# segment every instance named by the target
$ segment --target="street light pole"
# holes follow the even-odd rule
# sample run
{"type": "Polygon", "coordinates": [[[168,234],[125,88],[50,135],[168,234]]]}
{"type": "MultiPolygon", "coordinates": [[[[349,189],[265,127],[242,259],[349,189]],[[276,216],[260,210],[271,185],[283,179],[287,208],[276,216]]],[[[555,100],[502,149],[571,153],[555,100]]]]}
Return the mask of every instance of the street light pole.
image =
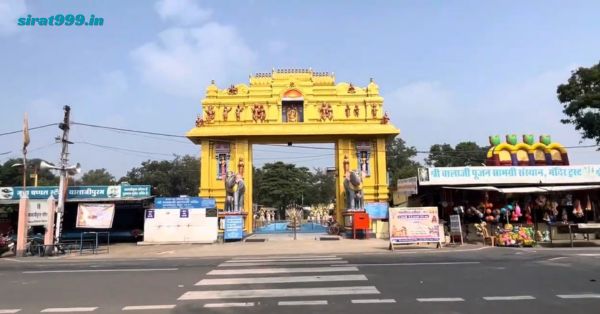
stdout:
{"type": "Polygon", "coordinates": [[[55,234],[55,240],[57,244],[60,240],[61,231],[62,223],[62,215],[64,212],[64,206],[66,193],[67,179],[67,174],[68,152],[68,144],[73,144],[68,139],[70,127],[70,106],[64,106],[64,117],[63,122],[59,124],[59,128],[63,130],[63,134],[61,139],[62,147],[60,161],[60,165],[59,169],[60,173],[59,192],[58,199],[55,234]]]}

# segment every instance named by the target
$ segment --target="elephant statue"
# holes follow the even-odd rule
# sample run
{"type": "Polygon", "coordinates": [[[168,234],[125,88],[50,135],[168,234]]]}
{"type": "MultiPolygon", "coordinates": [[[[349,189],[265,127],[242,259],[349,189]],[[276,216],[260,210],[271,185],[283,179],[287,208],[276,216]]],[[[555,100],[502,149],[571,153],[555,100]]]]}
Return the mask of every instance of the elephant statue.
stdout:
{"type": "Polygon", "coordinates": [[[363,177],[359,171],[356,170],[348,172],[348,173],[344,181],[345,196],[346,202],[346,209],[362,209],[364,206],[364,197],[362,189],[362,185],[363,177]]]}
{"type": "Polygon", "coordinates": [[[227,174],[225,181],[226,198],[225,201],[225,212],[241,212],[244,208],[244,202],[245,184],[240,174],[235,174],[230,171],[227,174]]]}

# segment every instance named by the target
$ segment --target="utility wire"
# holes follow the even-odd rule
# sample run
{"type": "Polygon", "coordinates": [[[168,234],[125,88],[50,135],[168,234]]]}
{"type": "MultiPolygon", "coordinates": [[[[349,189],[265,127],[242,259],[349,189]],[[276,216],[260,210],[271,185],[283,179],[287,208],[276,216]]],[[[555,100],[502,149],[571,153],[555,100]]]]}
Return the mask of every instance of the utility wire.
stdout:
{"type": "MultiPolygon", "coordinates": [[[[52,126],[55,126],[59,124],[57,123],[50,123],[52,124],[48,124],[40,126],[33,127],[29,128],[30,132],[32,130],[40,129],[52,126]]],[[[14,134],[21,133],[24,131],[22,129],[18,130],[4,133],[0,133],[0,136],[4,136],[14,134]]]]}
{"type": "Polygon", "coordinates": [[[173,134],[162,133],[137,130],[129,129],[104,126],[92,124],[83,123],[75,122],[71,122],[71,124],[84,126],[96,128],[112,130],[119,131],[144,134],[161,136],[177,138],[187,138],[186,136],[173,134]]]}
{"type": "Polygon", "coordinates": [[[155,155],[168,156],[172,158],[173,154],[160,153],[156,152],[152,152],[136,150],[126,148],[104,145],[92,143],[85,141],[78,141],[80,142],[75,142],[73,143],[77,143],[89,145],[101,148],[112,150],[123,151],[142,154],[155,155]]]}
{"type": "MultiPolygon", "coordinates": [[[[75,122],[71,122],[71,124],[103,129],[124,132],[133,133],[144,134],[168,137],[175,138],[187,138],[186,136],[182,135],[136,130],[132,129],[120,128],[84,123],[75,122]]],[[[279,147],[289,147],[309,149],[324,150],[336,150],[336,147],[324,147],[305,145],[296,145],[290,146],[286,144],[253,144],[255,145],[259,145],[279,147]]],[[[578,145],[574,146],[565,146],[564,149],[595,148],[600,147],[600,145],[578,145]]],[[[222,139],[208,139],[209,141],[228,142],[233,142],[232,140],[222,139]]],[[[416,150],[416,154],[429,154],[431,151],[421,150],[416,150]]],[[[477,153],[482,151],[460,151],[460,153],[477,153]]],[[[342,151],[352,151],[355,149],[342,149],[342,151]]],[[[22,131],[14,131],[7,134],[12,134],[22,131]]],[[[55,123],[50,125],[56,125],[55,123]]],[[[379,152],[384,152],[382,151],[376,151],[379,152]]]]}

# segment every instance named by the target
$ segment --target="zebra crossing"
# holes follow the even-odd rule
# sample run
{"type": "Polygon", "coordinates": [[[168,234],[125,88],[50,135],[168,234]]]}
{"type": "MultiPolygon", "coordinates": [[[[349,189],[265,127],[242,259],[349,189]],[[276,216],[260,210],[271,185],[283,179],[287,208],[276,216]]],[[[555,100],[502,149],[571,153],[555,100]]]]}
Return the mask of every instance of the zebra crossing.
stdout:
{"type": "Polygon", "coordinates": [[[251,307],[270,300],[279,306],[315,306],[329,304],[325,297],[346,296],[354,298],[366,296],[365,300],[352,300],[353,303],[361,303],[380,302],[372,297],[381,293],[374,285],[369,285],[367,276],[359,273],[359,269],[355,266],[348,266],[348,261],[336,256],[326,255],[317,256],[279,256],[258,258],[244,257],[230,259],[220,264],[195,284],[194,289],[186,292],[179,297],[178,301],[193,301],[206,302],[203,307],[251,307]]]}

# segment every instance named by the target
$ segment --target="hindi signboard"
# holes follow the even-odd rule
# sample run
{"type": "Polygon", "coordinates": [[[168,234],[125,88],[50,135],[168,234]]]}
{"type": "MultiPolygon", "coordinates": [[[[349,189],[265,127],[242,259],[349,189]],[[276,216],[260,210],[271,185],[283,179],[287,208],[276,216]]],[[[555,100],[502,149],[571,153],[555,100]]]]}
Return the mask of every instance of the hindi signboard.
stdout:
{"type": "Polygon", "coordinates": [[[229,215],[225,217],[224,230],[224,240],[235,239],[243,239],[243,229],[244,223],[243,216],[239,215],[229,215]]]}
{"type": "MultiPolygon", "coordinates": [[[[120,199],[137,198],[150,197],[151,186],[147,185],[117,185],[115,186],[70,186],[67,190],[67,200],[80,199],[120,199]]],[[[27,194],[29,199],[47,199],[52,195],[56,200],[58,197],[58,186],[43,186],[41,187],[27,187],[27,194]]],[[[19,200],[23,192],[23,187],[0,187],[0,199],[5,200],[19,200]]]]}
{"type": "Polygon", "coordinates": [[[404,208],[389,208],[389,214],[390,242],[393,248],[393,244],[422,243],[426,243],[430,242],[437,243],[441,241],[440,237],[438,213],[437,207],[408,207],[404,208]]]}
{"type": "Polygon", "coordinates": [[[49,207],[48,200],[29,200],[28,203],[27,215],[28,219],[28,226],[46,226],[48,223],[49,207]]]}
{"type": "Polygon", "coordinates": [[[450,215],[450,234],[453,235],[460,235],[461,239],[461,246],[463,243],[463,239],[461,223],[459,215],[450,215]]]}
{"type": "Polygon", "coordinates": [[[399,179],[397,181],[397,187],[396,192],[400,193],[398,194],[409,196],[418,194],[418,188],[417,177],[409,177],[411,178],[399,179]]]}
{"type": "Polygon", "coordinates": [[[451,167],[419,168],[419,185],[452,185],[487,184],[555,184],[596,183],[600,183],[600,165],[578,165],[574,166],[537,166],[533,167],[521,166],[503,166],[481,167],[451,167]]]}
{"type": "Polygon", "coordinates": [[[76,228],[108,229],[112,227],[113,220],[115,211],[115,204],[92,204],[80,203],[78,207],[76,223],[76,228]]]}
{"type": "Polygon", "coordinates": [[[188,197],[162,197],[160,198],[156,198],[154,204],[156,209],[173,208],[179,208],[183,209],[196,208],[216,208],[216,200],[212,198],[188,197]]]}

